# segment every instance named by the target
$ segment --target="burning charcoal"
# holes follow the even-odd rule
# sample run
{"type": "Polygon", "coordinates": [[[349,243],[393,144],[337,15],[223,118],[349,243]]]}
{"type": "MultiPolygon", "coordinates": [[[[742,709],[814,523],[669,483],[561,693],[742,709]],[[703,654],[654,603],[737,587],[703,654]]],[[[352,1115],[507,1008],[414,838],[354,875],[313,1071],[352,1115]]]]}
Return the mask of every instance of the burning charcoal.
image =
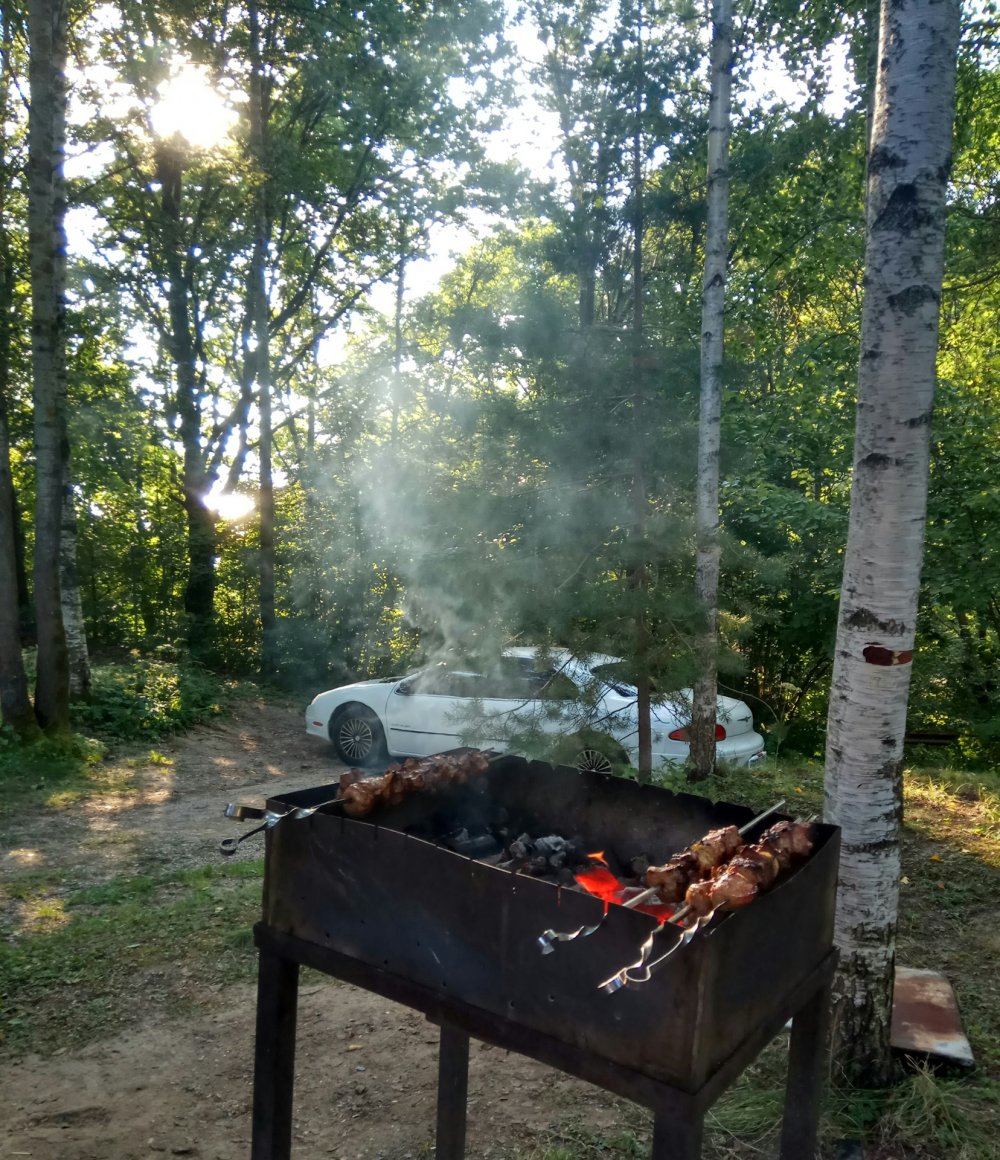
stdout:
{"type": "Polygon", "coordinates": [[[568,846],[567,840],[557,835],[549,835],[535,840],[534,845],[537,853],[547,856],[551,856],[565,851],[568,846]]]}
{"type": "Polygon", "coordinates": [[[532,839],[527,833],[523,833],[517,839],[510,843],[509,849],[511,860],[516,861],[528,858],[533,847],[532,839]]]}
{"type": "Polygon", "coordinates": [[[470,834],[467,828],[463,827],[446,836],[443,840],[443,844],[453,851],[466,856],[479,859],[492,855],[498,854],[498,844],[492,836],[485,832],[470,834]]]}
{"type": "Polygon", "coordinates": [[[497,854],[497,844],[489,834],[480,834],[470,837],[466,846],[459,851],[467,856],[481,860],[489,856],[497,854]]]}

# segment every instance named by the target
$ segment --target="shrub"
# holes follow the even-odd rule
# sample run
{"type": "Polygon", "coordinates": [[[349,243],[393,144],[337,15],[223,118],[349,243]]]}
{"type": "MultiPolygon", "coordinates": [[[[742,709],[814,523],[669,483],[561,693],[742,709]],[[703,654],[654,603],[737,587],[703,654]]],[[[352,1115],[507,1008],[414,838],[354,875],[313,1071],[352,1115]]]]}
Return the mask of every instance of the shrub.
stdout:
{"type": "Polygon", "coordinates": [[[219,712],[223,691],[221,683],[210,673],[189,663],[141,658],[126,664],[105,665],[94,669],[91,699],[73,706],[73,725],[75,730],[113,741],[151,740],[196,724],[219,712]]]}

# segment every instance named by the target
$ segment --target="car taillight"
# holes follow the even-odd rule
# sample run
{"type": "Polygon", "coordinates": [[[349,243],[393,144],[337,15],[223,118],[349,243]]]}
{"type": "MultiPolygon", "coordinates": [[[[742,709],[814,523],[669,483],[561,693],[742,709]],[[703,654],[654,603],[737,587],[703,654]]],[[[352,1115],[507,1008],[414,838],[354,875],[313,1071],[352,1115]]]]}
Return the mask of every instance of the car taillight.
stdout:
{"type": "MultiPolygon", "coordinates": [[[[674,730],[668,734],[669,739],[677,741],[690,742],[689,727],[682,727],[674,730]]],[[[715,741],[721,741],[726,739],[726,729],[722,726],[716,723],[715,730],[715,741]]]]}

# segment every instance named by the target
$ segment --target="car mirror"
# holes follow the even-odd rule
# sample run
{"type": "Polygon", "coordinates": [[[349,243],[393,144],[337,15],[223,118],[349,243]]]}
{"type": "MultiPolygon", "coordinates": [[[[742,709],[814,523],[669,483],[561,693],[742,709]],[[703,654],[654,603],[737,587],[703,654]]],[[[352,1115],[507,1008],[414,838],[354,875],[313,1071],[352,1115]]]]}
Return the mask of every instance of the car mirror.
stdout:
{"type": "Polygon", "coordinates": [[[398,683],[395,692],[402,695],[412,695],[414,691],[412,684],[408,681],[405,680],[398,683]]]}

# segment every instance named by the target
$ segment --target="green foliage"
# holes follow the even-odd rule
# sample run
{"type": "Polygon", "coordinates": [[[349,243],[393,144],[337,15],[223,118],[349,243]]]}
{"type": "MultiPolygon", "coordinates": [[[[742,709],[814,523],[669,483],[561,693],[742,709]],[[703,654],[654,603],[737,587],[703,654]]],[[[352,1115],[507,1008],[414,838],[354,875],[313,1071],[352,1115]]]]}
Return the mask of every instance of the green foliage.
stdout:
{"type": "MultiPolygon", "coordinates": [[[[255,204],[266,201],[276,506],[276,682],[302,693],[357,676],[399,673],[419,655],[482,636],[544,641],[642,656],[664,687],[689,683],[697,609],[692,597],[692,508],[705,181],[702,15],[684,0],[641,10],[577,0],[522,5],[543,33],[532,71],[566,178],[528,184],[515,159],[487,162],[510,61],[497,0],[411,6],[378,0],[346,27],[329,8],[261,11],[264,72],[271,78],[263,146],[253,144],[244,102],[235,140],[218,150],[166,150],[148,134],[149,112],[175,52],[201,62],[230,96],[244,86],[252,55],[246,22],[225,20],[207,3],[131,10],[113,32],[98,13],[79,16],[74,100],[89,111],[71,122],[71,151],[101,159],[69,188],[95,247],[70,265],[68,389],[81,588],[91,646],[145,651],[183,636],[190,554],[185,500],[223,482],[252,496],[258,401],[247,315],[255,204]],[[372,315],[366,289],[407,287],[434,228],[462,221],[471,205],[494,214],[495,233],[467,252],[438,290],[388,322],[372,315]],[[645,345],[637,362],[633,348],[632,145],[637,132],[644,173],[645,345]],[[193,397],[180,390],[176,327],[192,342],[193,397]],[[173,281],[183,282],[185,322],[170,313],[173,281]],[[178,205],[164,201],[168,161],[176,168],[178,205]],[[324,341],[336,329],[354,339],[345,355],[324,341]]],[[[864,99],[871,34],[862,8],[771,1],[745,18],[733,143],[723,463],[723,642],[736,662],[722,680],[765,721],[771,747],[812,757],[821,751],[850,484],[863,238],[864,99]],[[744,80],[767,52],[777,52],[809,94],[801,108],[756,102],[744,80]],[[846,115],[824,110],[832,37],[845,35],[857,83],[846,115]]],[[[909,728],[955,735],[960,760],[984,767],[1000,754],[998,492],[985,467],[1000,456],[996,344],[1000,250],[995,177],[1000,101],[993,26],[974,17],[962,48],[924,584],[909,728]]],[[[31,572],[34,483],[26,257],[23,107],[14,98],[27,61],[17,36],[5,60],[9,127],[3,173],[4,396],[26,574],[31,572]]],[[[259,518],[254,514],[209,528],[214,602],[210,662],[231,677],[257,672],[261,661],[259,518]]],[[[152,672],[145,686],[104,676],[79,727],[117,739],[154,737],[202,714],[217,698],[191,673],[178,686],[152,672]]]]}
{"type": "Polygon", "coordinates": [[[152,740],[191,726],[218,713],[225,694],[224,687],[217,677],[189,663],[136,658],[129,663],[103,665],[94,669],[91,699],[73,706],[74,728],[114,742],[152,740]]]}
{"type": "Polygon", "coordinates": [[[0,799],[0,816],[11,816],[28,801],[48,798],[53,793],[86,784],[91,773],[102,762],[106,748],[100,741],[76,735],[56,739],[45,737],[26,745],[20,742],[10,729],[0,726],[0,784],[3,788],[3,795],[0,799]]]}

